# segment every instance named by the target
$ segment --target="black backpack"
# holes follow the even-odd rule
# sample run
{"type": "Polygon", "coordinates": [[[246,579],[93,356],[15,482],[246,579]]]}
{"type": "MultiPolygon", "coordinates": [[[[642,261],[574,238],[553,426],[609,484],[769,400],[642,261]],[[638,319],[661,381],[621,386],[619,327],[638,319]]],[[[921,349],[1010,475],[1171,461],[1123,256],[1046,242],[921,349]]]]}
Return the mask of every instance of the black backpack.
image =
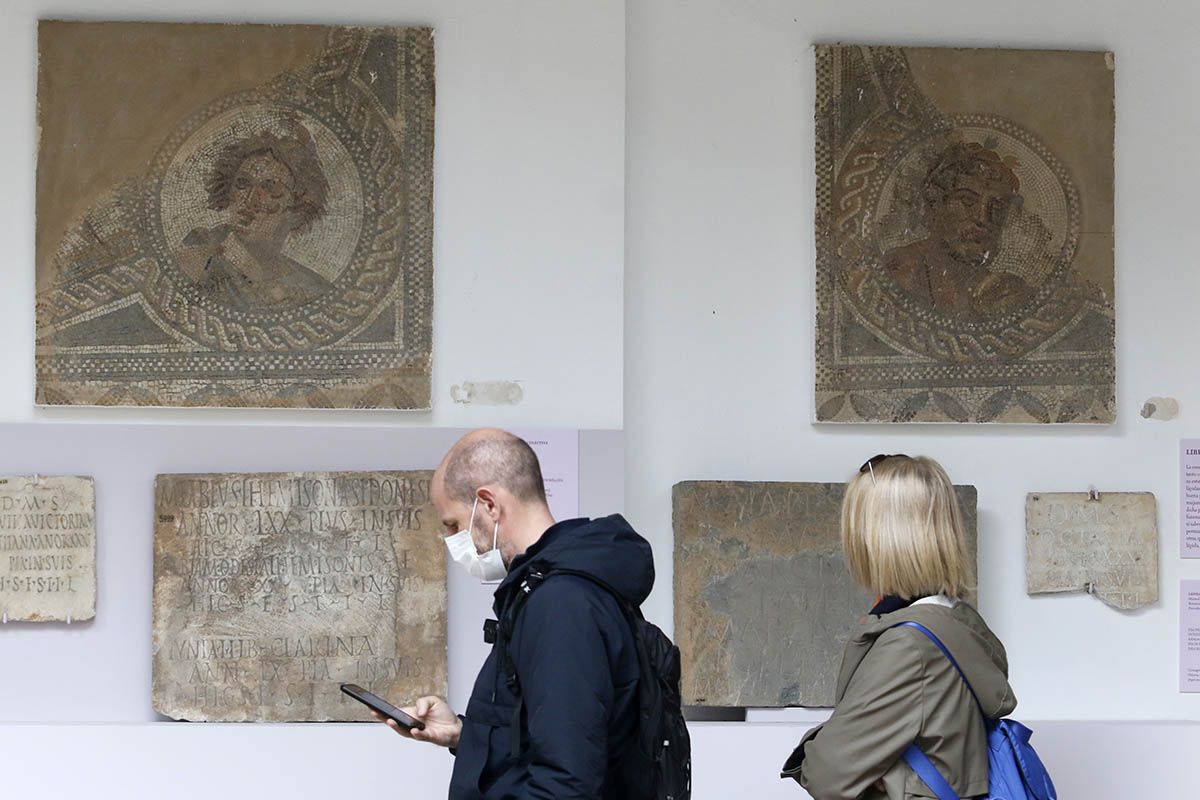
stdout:
{"type": "Polygon", "coordinates": [[[607,583],[585,572],[567,569],[550,569],[543,573],[534,567],[526,576],[496,627],[496,642],[506,682],[518,701],[513,723],[512,756],[518,758],[526,742],[525,718],[520,681],[507,647],[518,615],[533,591],[547,579],[556,575],[571,575],[585,579],[602,588],[616,599],[633,632],[639,664],[638,698],[639,720],[637,740],[622,771],[636,788],[631,800],[691,800],[691,771],[690,738],[683,715],[680,692],[681,662],[679,650],[657,626],[645,620],[639,608],[632,605],[607,583]]]}

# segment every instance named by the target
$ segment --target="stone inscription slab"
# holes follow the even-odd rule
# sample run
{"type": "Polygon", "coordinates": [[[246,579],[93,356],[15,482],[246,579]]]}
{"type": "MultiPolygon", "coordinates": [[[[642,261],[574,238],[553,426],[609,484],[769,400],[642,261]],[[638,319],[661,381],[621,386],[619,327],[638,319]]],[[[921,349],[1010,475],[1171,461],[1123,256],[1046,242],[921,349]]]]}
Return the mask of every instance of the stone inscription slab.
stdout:
{"type": "Polygon", "coordinates": [[[195,721],[349,721],[370,719],[363,706],[340,695],[339,683],[354,682],[398,704],[446,690],[446,555],[429,495],[430,472],[337,472],[333,473],[159,475],[156,484],[155,568],[153,638],[153,702],[160,714],[195,721]]]}
{"type": "Polygon", "coordinates": [[[817,421],[865,422],[1109,423],[1114,420],[1114,63],[1112,53],[1014,50],[975,50],[873,46],[820,46],[816,47],[817,299],[815,404],[817,421]]]}
{"type": "MultiPolygon", "coordinates": [[[[839,520],[844,484],[761,482],[704,482],[680,482],[673,489],[673,521],[675,540],[675,637],[683,657],[682,689],[684,704],[697,706],[740,707],[832,706],[844,644],[859,620],[871,607],[875,598],[852,581],[841,554],[839,520]]],[[[964,518],[972,564],[976,554],[976,493],[973,486],[955,487],[964,518]]]]}
{"type": "Polygon", "coordinates": [[[37,402],[45,405],[392,408],[429,408],[432,347],[432,170],[434,103],[434,47],[431,29],[44,21],[39,24],[37,208],[37,402]]]}
{"type": "Polygon", "coordinates": [[[77,476],[0,476],[0,616],[10,621],[80,621],[94,619],[96,596],[96,537],[94,484],[92,478],[77,476]]]}
{"type": "Polygon", "coordinates": [[[1156,498],[1152,493],[1102,493],[1095,500],[1087,493],[1031,493],[1026,498],[1026,573],[1029,593],[1090,592],[1114,608],[1129,610],[1155,603],[1159,595],[1158,540],[1156,498]]]}

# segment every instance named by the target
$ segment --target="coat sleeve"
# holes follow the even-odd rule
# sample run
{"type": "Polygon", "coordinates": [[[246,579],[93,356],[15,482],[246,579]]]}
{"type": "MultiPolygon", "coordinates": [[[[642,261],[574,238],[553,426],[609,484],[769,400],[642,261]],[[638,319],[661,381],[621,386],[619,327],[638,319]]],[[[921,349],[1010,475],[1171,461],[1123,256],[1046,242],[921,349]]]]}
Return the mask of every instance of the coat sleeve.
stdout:
{"type": "Polygon", "coordinates": [[[514,660],[520,680],[527,716],[528,772],[521,798],[544,800],[575,798],[600,799],[607,767],[609,718],[615,695],[608,641],[616,631],[612,612],[618,605],[585,580],[564,575],[548,581],[532,595],[519,620],[520,629],[514,631],[514,660]]]}
{"type": "Polygon", "coordinates": [[[893,630],[885,633],[878,639],[855,672],[831,718],[803,743],[798,765],[800,784],[817,800],[856,800],[892,767],[920,732],[923,716],[924,659],[915,641],[902,630],[893,630]]]}

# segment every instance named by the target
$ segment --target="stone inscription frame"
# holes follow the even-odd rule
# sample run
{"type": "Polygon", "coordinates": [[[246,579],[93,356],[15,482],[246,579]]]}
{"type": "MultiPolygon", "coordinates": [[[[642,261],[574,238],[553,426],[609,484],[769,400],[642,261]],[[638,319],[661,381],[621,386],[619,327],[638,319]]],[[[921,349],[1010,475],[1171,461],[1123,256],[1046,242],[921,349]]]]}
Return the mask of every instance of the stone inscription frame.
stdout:
{"type": "MultiPolygon", "coordinates": [[[[870,608],[874,599],[851,579],[841,553],[839,522],[844,483],[689,481],[676,484],[673,491],[675,639],[682,653],[682,694],[685,705],[716,707],[832,707],[843,648],[856,623],[870,608]]],[[[977,493],[973,486],[955,486],[973,566],[977,551],[977,493]]]]}
{"type": "Polygon", "coordinates": [[[81,622],[93,619],[96,613],[97,579],[96,557],[97,541],[95,486],[91,476],[0,476],[0,617],[5,622],[81,622]]]}
{"type": "Polygon", "coordinates": [[[1102,493],[1029,493],[1026,502],[1026,573],[1028,593],[1032,595],[1086,591],[1116,609],[1130,611],[1157,603],[1159,599],[1159,539],[1156,497],[1151,493],[1106,492],[1102,493]]]}
{"type": "Polygon", "coordinates": [[[155,709],[168,717],[198,721],[365,721],[369,712],[340,693],[339,683],[356,683],[398,703],[427,694],[445,694],[447,679],[447,614],[446,555],[429,495],[430,471],[159,475],[155,488],[153,695],[155,709]]]}

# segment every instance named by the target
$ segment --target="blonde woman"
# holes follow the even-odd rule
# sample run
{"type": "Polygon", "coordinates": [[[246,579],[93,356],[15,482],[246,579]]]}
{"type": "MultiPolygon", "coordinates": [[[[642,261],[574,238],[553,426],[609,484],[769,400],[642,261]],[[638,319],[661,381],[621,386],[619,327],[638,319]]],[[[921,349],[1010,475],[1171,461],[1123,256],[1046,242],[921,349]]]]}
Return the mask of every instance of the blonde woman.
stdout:
{"type": "Polygon", "coordinates": [[[835,710],[828,722],[807,734],[785,765],[782,777],[795,779],[817,800],[901,800],[935,795],[906,762],[905,751],[914,743],[962,799],[988,794],[988,752],[983,714],[994,719],[1009,714],[1017,703],[1007,679],[1006,650],[966,598],[973,581],[965,543],[961,515],[949,477],[933,459],[900,455],[878,455],[868,461],[848,485],[842,509],[841,536],[846,561],[853,578],[881,598],[847,644],[838,683],[835,710]],[[935,634],[962,668],[963,677],[925,632],[918,625],[935,634]]]}

